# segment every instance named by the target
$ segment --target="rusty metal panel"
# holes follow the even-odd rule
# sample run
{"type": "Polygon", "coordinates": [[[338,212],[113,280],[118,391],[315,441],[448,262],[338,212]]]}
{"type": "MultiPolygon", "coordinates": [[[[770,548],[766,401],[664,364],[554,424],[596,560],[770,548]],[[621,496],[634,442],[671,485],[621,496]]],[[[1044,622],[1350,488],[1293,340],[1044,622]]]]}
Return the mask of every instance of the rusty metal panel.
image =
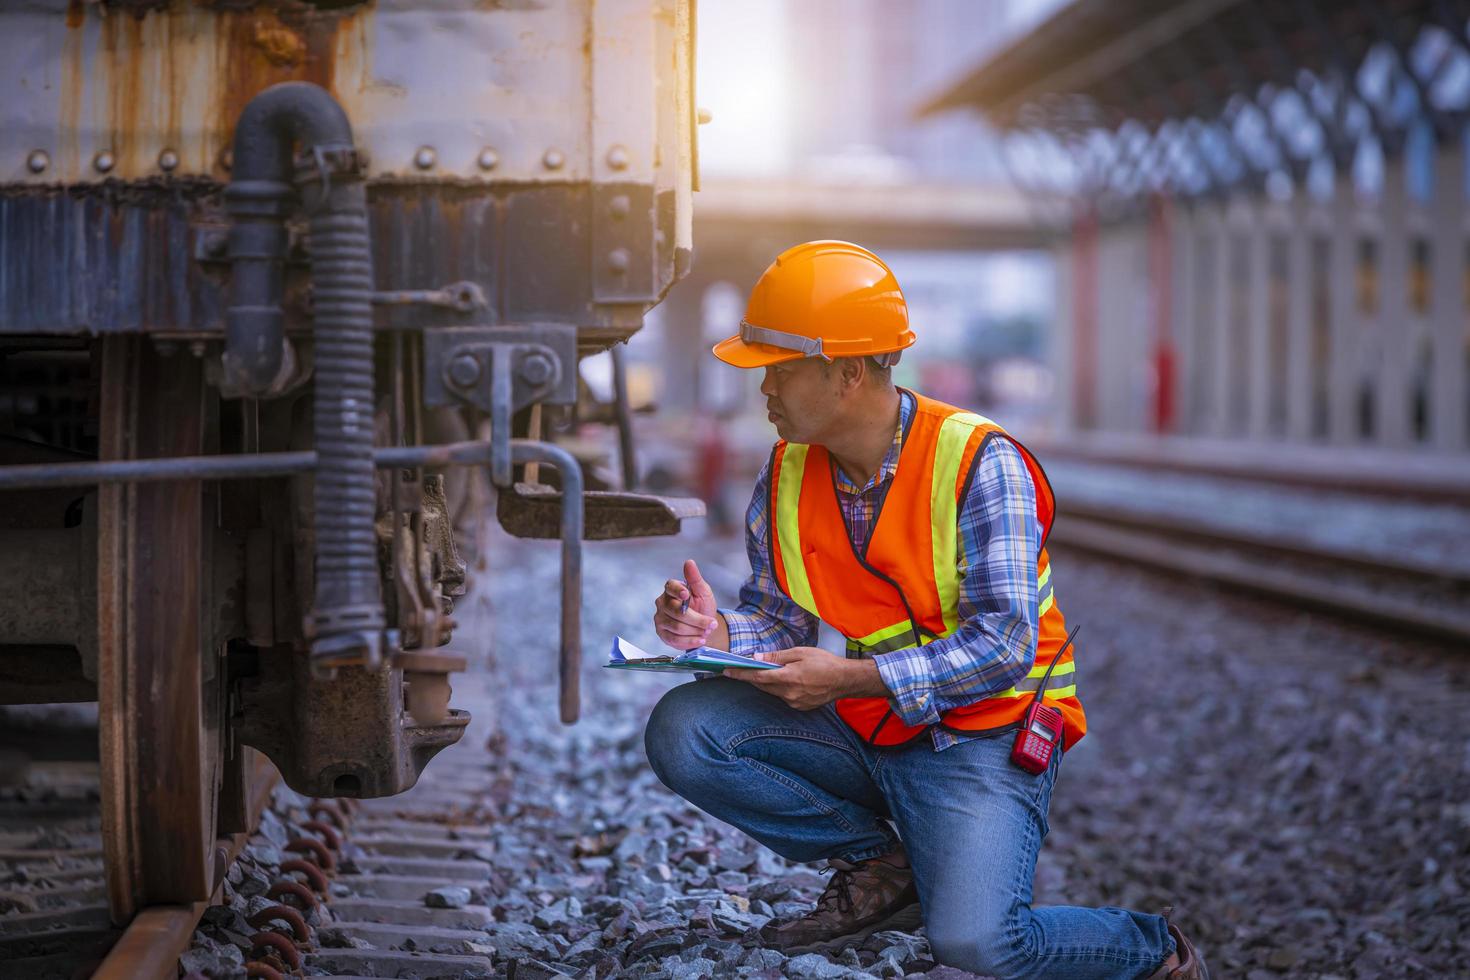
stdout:
{"type": "Polygon", "coordinates": [[[601,331],[587,348],[628,336],[688,264],[693,130],[692,0],[566,0],[557,3],[387,0],[333,7],[283,0],[233,4],[173,0],[141,8],[59,0],[0,5],[0,83],[8,94],[0,106],[0,333],[216,332],[223,322],[220,284],[229,272],[209,246],[224,225],[218,189],[229,178],[228,151],[242,106],[269,84],[292,79],[320,83],[343,104],[367,161],[380,289],[427,289],[461,278],[483,286],[501,320],[555,320],[601,331]],[[636,198],[625,217],[595,206],[621,197],[636,198]]]}
{"type": "Polygon", "coordinates": [[[247,100],[274,82],[301,78],[324,86],[344,105],[371,159],[371,176],[567,182],[590,179],[587,36],[591,2],[486,4],[472,0],[388,0],[328,10],[286,0],[255,3],[244,9],[178,0],[145,12],[120,11],[105,4],[52,0],[0,8],[0,80],[8,94],[0,114],[0,182],[46,183],[142,179],[163,174],[225,176],[221,154],[231,143],[234,123],[247,100]],[[36,168],[32,153],[46,154],[47,165],[36,168]]]}

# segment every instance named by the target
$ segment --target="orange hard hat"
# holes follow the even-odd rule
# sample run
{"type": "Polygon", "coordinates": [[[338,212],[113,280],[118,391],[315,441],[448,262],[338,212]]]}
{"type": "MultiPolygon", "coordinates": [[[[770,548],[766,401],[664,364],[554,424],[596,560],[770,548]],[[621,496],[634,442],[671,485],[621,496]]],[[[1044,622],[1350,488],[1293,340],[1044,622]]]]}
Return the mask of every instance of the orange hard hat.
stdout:
{"type": "Polygon", "coordinates": [[[914,344],[916,336],[909,328],[907,305],[894,274],[874,253],[852,243],[826,240],[799,244],[782,252],[762,275],[752,291],[738,334],[714,345],[713,354],[736,367],[755,368],[811,356],[826,358],[875,355],[886,365],[897,362],[898,352],[914,344]]]}

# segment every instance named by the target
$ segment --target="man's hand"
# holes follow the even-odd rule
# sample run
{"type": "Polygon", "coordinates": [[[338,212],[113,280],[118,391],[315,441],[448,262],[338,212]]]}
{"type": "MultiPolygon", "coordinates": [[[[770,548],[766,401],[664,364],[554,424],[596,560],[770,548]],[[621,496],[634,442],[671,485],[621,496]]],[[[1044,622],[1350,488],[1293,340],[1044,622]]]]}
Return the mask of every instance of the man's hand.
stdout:
{"type": "Polygon", "coordinates": [[[656,598],[653,624],[657,634],[664,643],[678,650],[690,650],[709,644],[724,649],[728,643],[728,636],[721,618],[717,615],[715,599],[712,589],[702,577],[693,559],[684,563],[684,581],[673,579],[667,580],[663,592],[656,598]]]}
{"type": "Polygon", "coordinates": [[[840,698],[873,696],[886,697],[889,693],[881,678],[876,665],[872,660],[851,660],[814,647],[796,647],[757,655],[757,659],[782,664],[779,670],[728,668],[723,672],[724,676],[748,682],[780,698],[789,706],[798,710],[812,710],[840,698]]]}

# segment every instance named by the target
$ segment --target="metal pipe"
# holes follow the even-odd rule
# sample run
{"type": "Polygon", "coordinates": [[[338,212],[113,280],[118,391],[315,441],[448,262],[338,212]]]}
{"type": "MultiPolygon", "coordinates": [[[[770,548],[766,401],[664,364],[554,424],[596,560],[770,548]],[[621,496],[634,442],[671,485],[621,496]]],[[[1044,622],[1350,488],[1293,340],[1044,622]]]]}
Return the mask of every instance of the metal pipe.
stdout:
{"type": "MultiPolygon", "coordinates": [[[[116,482],[154,483],[175,480],[219,480],[284,476],[311,472],[320,466],[320,454],[310,451],[183,457],[96,462],[16,465],[0,467],[0,490],[83,487],[116,482]]],[[[492,443],[470,441],[429,446],[383,447],[372,450],[372,461],[376,468],[439,467],[453,465],[489,465],[492,443]]]]}
{"type": "Polygon", "coordinates": [[[314,487],[316,596],[306,624],[314,661],[325,667],[349,664],[377,665],[381,660],[385,619],[380,587],[375,528],[376,498],[372,456],[374,388],[372,299],[373,286],[365,189],[359,173],[349,117],[326,90],[306,82],[285,82],[266,89],[247,104],[236,127],[232,179],[226,198],[235,223],[231,231],[231,258],[235,261],[227,323],[225,367],[227,382],[253,394],[269,393],[289,366],[285,345],[281,271],[286,245],[283,220],[290,196],[294,146],[301,144],[307,161],[300,189],[309,218],[315,352],[314,435],[319,460],[314,487]]]}
{"type": "Polygon", "coordinates": [[[554,466],[560,474],[562,487],[561,538],[562,543],[560,648],[559,652],[560,718],[564,724],[574,723],[579,716],[581,645],[580,625],[582,565],[581,544],[584,524],[583,481],[579,463],[566,450],[548,443],[515,439],[510,446],[513,463],[542,462],[554,466]]]}
{"type": "Polygon", "coordinates": [[[628,391],[624,345],[614,345],[611,349],[614,406],[619,439],[619,451],[623,490],[631,492],[637,488],[637,466],[628,391]]]}

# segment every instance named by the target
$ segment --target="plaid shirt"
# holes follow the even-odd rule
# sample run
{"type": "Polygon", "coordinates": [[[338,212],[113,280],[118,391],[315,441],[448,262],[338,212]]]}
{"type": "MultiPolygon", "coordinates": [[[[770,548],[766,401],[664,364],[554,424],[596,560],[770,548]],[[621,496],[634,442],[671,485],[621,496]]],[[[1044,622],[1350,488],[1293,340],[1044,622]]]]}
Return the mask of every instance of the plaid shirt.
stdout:
{"type": "MultiPolygon", "coordinates": [[[[978,470],[958,511],[959,627],[952,635],[912,648],[873,656],[898,718],[908,725],[936,725],[942,712],[1007,689],[1024,678],[1035,659],[1038,617],[1037,565],[1042,533],[1036,515],[1034,486],[1019,451],[1006,439],[992,439],[977,464],[978,470]]],[[[741,589],[739,607],[720,610],[728,626],[731,651],[745,654],[817,644],[819,620],[788,597],[777,584],[769,556],[768,536],[771,532],[769,461],[758,477],[747,513],[746,545],[752,573],[741,589]]],[[[837,467],[838,501],[855,546],[861,551],[871,533],[884,486],[896,473],[903,437],[915,407],[913,395],[901,389],[900,419],[894,440],[877,472],[865,486],[858,487],[837,467]]],[[[936,751],[965,739],[936,726],[930,729],[936,751]]]]}

